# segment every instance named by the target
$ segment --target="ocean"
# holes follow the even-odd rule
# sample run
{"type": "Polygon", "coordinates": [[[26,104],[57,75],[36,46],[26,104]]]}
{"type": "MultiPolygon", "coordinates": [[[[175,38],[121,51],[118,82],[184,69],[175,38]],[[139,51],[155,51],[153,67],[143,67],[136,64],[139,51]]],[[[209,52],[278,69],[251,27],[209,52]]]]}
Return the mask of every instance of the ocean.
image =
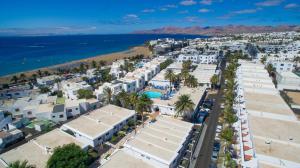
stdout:
{"type": "Polygon", "coordinates": [[[79,35],[57,36],[47,36],[25,37],[0,37],[0,76],[3,76],[15,73],[27,71],[36,69],[55,65],[99,55],[122,51],[134,46],[141,45],[147,41],[162,38],[188,39],[189,38],[203,38],[207,36],[193,35],[145,35],[125,34],[120,35],[79,35]]]}

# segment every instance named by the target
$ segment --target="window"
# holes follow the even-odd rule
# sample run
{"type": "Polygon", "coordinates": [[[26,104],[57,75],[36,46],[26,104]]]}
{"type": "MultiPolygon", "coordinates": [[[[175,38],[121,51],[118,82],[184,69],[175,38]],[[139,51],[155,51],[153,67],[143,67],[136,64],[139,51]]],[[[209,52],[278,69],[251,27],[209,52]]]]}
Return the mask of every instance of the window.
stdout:
{"type": "Polygon", "coordinates": [[[59,118],[63,118],[64,117],[63,113],[62,115],[59,115],[59,118]]]}
{"type": "Polygon", "coordinates": [[[68,109],[67,112],[72,112],[72,109],[68,109]]]}
{"type": "Polygon", "coordinates": [[[52,116],[52,118],[55,118],[55,116],[52,116]]]}
{"type": "Polygon", "coordinates": [[[78,108],[75,109],[78,110],[78,108]]]}
{"type": "Polygon", "coordinates": [[[100,137],[99,136],[98,141],[102,140],[102,137],[100,137]]]}
{"type": "Polygon", "coordinates": [[[26,113],[29,115],[31,115],[33,113],[30,111],[26,113]]]}
{"type": "Polygon", "coordinates": [[[108,136],[109,134],[109,132],[104,135],[108,136]]]}

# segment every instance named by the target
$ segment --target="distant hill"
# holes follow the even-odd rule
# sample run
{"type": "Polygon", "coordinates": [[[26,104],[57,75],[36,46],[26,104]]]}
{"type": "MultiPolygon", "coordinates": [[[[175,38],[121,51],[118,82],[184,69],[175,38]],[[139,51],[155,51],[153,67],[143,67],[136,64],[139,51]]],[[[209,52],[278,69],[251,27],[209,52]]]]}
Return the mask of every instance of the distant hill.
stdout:
{"type": "Polygon", "coordinates": [[[202,27],[198,26],[188,27],[180,28],[182,27],[165,27],[149,30],[143,30],[132,32],[135,34],[192,34],[211,35],[222,35],[229,34],[250,33],[256,33],[271,32],[275,32],[296,31],[300,31],[300,26],[298,25],[290,25],[270,26],[254,26],[234,25],[230,25],[226,26],[222,26],[202,27]]]}

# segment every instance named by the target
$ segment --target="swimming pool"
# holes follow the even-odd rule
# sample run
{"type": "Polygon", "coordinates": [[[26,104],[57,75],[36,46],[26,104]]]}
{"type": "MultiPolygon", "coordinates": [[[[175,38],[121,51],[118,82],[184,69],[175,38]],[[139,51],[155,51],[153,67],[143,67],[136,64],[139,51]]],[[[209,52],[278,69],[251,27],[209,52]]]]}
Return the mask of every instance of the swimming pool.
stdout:
{"type": "Polygon", "coordinates": [[[162,95],[162,93],[153,91],[147,91],[143,93],[146,94],[148,98],[160,98],[162,95]]]}

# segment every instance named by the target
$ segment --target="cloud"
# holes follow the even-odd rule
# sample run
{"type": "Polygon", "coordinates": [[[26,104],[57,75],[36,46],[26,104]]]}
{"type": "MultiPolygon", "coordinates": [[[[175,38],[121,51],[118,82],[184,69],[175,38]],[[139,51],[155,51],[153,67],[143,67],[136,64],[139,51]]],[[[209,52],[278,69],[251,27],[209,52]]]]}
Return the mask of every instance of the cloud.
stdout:
{"type": "Polygon", "coordinates": [[[183,10],[178,12],[180,14],[186,14],[190,12],[187,10],[183,10]]]}
{"type": "Polygon", "coordinates": [[[199,18],[195,16],[189,16],[184,18],[186,19],[183,21],[194,23],[203,23],[204,21],[204,20],[199,18]]]}
{"type": "Polygon", "coordinates": [[[255,5],[263,7],[267,7],[276,6],[280,5],[283,1],[284,0],[265,0],[267,1],[262,1],[255,4],[255,5]]]}
{"type": "Polygon", "coordinates": [[[140,20],[139,16],[135,14],[129,14],[125,15],[122,19],[123,19],[121,22],[121,23],[126,24],[135,24],[139,22],[140,20]]]}
{"type": "Polygon", "coordinates": [[[233,11],[225,15],[218,17],[216,18],[221,19],[229,19],[235,16],[240,15],[247,14],[251,14],[255,13],[260,10],[261,10],[261,8],[257,8],[255,9],[246,9],[235,11],[233,11]]]}
{"type": "Polygon", "coordinates": [[[167,8],[177,8],[177,5],[171,4],[169,4],[164,6],[167,8]]]}
{"type": "Polygon", "coordinates": [[[181,1],[180,4],[186,6],[195,5],[196,3],[196,1],[192,0],[183,0],[185,1],[181,1]]]}
{"type": "Polygon", "coordinates": [[[212,0],[201,0],[200,3],[200,4],[207,5],[211,5],[212,4],[212,0]]]}
{"type": "Polygon", "coordinates": [[[257,11],[257,9],[246,9],[242,10],[232,12],[235,14],[247,14],[256,13],[257,11]]]}
{"type": "Polygon", "coordinates": [[[285,7],[283,8],[287,9],[291,9],[299,7],[299,5],[294,3],[292,3],[285,5],[285,7]]]}
{"type": "Polygon", "coordinates": [[[210,10],[205,8],[201,8],[203,9],[199,9],[198,12],[202,13],[206,13],[210,12],[210,10]]]}
{"type": "Polygon", "coordinates": [[[162,11],[167,11],[169,9],[167,8],[163,7],[159,9],[162,11]]]}
{"type": "Polygon", "coordinates": [[[145,9],[141,11],[144,13],[151,13],[155,12],[155,9],[145,9]]]}

